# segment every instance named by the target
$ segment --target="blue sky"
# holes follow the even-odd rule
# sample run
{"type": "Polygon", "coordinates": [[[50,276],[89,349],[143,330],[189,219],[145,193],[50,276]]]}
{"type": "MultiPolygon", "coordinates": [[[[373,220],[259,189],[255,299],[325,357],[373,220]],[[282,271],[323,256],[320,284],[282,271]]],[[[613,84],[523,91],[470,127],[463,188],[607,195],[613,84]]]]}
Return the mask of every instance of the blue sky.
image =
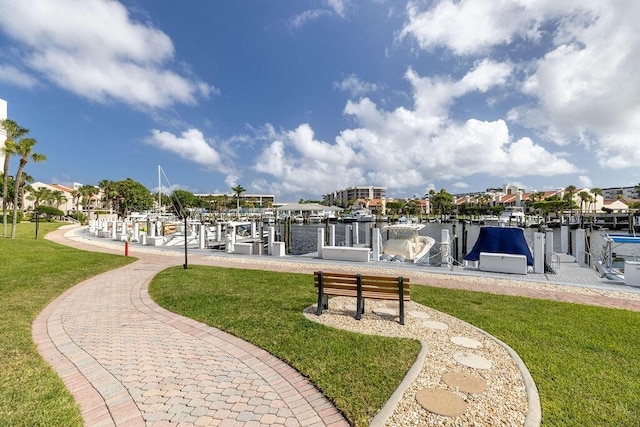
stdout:
{"type": "MultiPolygon", "coordinates": [[[[477,0],[449,1],[320,0],[220,1],[0,0],[0,97],[8,102],[8,117],[28,128],[48,162],[27,165],[27,172],[37,180],[68,185],[72,183],[95,184],[104,179],[121,180],[130,177],[156,191],[157,165],[161,165],[170,185],[196,193],[227,192],[241,184],[250,193],[275,194],[278,201],[321,198],[324,193],[355,185],[385,186],[389,197],[413,196],[444,188],[453,193],[477,191],[510,183],[538,191],[571,185],[582,187],[628,186],[640,183],[640,73],[639,1],[635,0],[477,0]]],[[[11,173],[18,167],[14,158],[11,173]]]]}

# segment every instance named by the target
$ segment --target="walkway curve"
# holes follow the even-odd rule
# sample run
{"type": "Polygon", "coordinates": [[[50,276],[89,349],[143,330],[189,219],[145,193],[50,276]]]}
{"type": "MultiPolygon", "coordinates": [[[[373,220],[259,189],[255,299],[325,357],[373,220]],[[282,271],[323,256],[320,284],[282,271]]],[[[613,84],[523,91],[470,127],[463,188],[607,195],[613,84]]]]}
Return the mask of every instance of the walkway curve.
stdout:
{"type": "MultiPolygon", "coordinates": [[[[33,336],[40,352],[59,374],[80,405],[85,425],[98,426],[130,426],[182,424],[187,425],[219,425],[348,426],[347,421],[319,390],[293,368],[261,349],[220,330],[170,312],[160,307],[150,299],[147,290],[150,280],[161,270],[180,263],[180,258],[136,253],[140,259],[132,264],[93,277],[66,291],[40,313],[33,325],[33,336]]],[[[63,228],[46,236],[49,240],[94,251],[98,248],[65,239],[63,235],[68,228],[63,228]]]]}

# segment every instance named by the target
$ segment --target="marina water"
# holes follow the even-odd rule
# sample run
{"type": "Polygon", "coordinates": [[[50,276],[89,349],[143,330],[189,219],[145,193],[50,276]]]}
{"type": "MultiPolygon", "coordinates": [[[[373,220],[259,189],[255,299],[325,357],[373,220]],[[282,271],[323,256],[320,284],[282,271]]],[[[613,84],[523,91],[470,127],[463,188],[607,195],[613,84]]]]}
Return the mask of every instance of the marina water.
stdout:
{"type": "MultiPolygon", "coordinates": [[[[291,255],[301,255],[317,251],[317,228],[324,228],[324,224],[294,224],[291,231],[292,235],[292,242],[291,255]]],[[[463,223],[426,223],[424,228],[418,233],[434,238],[436,243],[431,251],[432,255],[438,252],[441,240],[441,232],[445,229],[449,230],[449,234],[452,239],[458,238],[458,259],[462,260],[463,240],[463,223]]],[[[360,243],[365,243],[365,235],[373,224],[371,223],[359,223],[355,222],[350,224],[339,223],[335,224],[336,245],[345,245],[346,225],[359,227],[359,236],[360,243]]],[[[466,231],[467,237],[466,247],[468,253],[471,250],[478,237],[481,226],[474,224],[465,224],[464,228],[466,231]]],[[[524,231],[526,240],[532,247],[534,234],[539,229],[535,228],[525,228],[524,231]]],[[[560,229],[554,229],[554,252],[560,252],[560,229]]],[[[381,228],[384,224],[379,223],[377,226],[381,228]]],[[[382,231],[383,241],[385,237],[382,231]]]]}

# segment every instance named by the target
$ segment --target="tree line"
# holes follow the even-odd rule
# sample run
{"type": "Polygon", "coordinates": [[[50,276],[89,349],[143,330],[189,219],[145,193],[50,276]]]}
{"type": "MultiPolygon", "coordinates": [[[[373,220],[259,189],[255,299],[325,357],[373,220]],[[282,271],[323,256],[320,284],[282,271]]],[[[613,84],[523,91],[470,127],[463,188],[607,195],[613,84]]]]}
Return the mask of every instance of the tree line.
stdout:
{"type": "Polygon", "coordinates": [[[8,119],[4,119],[0,121],[0,126],[4,131],[6,135],[6,139],[1,149],[4,156],[4,161],[2,175],[3,186],[2,197],[3,237],[7,237],[8,218],[10,179],[9,175],[10,161],[12,157],[19,157],[19,164],[16,173],[11,182],[13,193],[11,238],[15,238],[16,234],[16,226],[18,217],[19,201],[19,195],[24,193],[23,185],[24,177],[23,175],[25,167],[30,160],[34,162],[46,161],[46,155],[34,152],[34,147],[37,143],[36,139],[28,137],[29,130],[18,125],[15,121],[8,119]]]}

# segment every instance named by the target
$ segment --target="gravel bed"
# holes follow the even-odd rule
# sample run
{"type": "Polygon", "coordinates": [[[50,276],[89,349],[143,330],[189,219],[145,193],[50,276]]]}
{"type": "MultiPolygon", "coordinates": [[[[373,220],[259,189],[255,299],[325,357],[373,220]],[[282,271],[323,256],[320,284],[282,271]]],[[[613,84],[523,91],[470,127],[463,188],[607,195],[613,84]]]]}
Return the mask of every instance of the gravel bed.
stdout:
{"type": "Polygon", "coordinates": [[[365,313],[360,321],[354,319],[355,307],[355,298],[335,297],[329,300],[329,309],[317,317],[315,306],[308,307],[303,313],[308,319],[328,326],[360,333],[419,339],[427,348],[426,357],[416,362],[420,364],[418,374],[404,391],[384,426],[416,426],[420,425],[449,426],[497,425],[512,426],[524,426],[528,408],[526,387],[519,368],[506,349],[496,341],[476,328],[458,319],[438,311],[411,301],[405,305],[405,325],[399,325],[397,316],[374,314],[380,309],[392,309],[397,313],[398,303],[367,299],[365,313]],[[460,417],[450,417],[440,416],[423,409],[416,399],[416,392],[426,388],[437,388],[451,391],[467,403],[467,409],[460,417]],[[447,385],[441,378],[445,372],[462,372],[479,376],[487,385],[486,390],[479,394],[464,393],[447,385]],[[491,362],[491,369],[477,369],[466,366],[456,361],[453,355],[470,355],[481,356],[491,362]],[[464,337],[481,342],[481,348],[472,349],[453,344],[451,337],[464,337]],[[446,330],[429,327],[430,322],[438,322],[449,326],[446,330]],[[425,313],[427,318],[418,317],[413,312],[425,313]]]}

